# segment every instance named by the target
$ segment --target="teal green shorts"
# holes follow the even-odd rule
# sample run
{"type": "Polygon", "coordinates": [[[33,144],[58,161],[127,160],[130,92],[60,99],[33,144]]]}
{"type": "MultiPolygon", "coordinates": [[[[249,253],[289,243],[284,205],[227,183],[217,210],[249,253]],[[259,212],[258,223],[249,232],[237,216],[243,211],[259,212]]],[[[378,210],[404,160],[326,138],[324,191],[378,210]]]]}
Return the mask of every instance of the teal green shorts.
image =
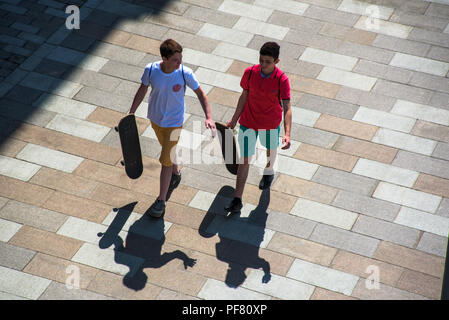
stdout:
{"type": "Polygon", "coordinates": [[[275,149],[279,147],[280,125],[276,129],[266,130],[257,130],[247,128],[241,124],[238,135],[238,142],[240,149],[240,156],[247,157],[253,156],[255,153],[257,138],[258,136],[261,143],[261,145],[268,149],[275,149]]]}

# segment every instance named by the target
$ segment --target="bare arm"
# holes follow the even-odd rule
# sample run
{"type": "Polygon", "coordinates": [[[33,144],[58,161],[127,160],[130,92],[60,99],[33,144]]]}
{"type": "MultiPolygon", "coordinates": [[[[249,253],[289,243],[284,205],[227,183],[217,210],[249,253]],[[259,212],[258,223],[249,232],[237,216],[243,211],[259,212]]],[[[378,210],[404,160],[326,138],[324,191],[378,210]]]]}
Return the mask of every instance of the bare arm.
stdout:
{"type": "Polygon", "coordinates": [[[208,99],[201,87],[197,87],[199,88],[195,90],[194,91],[198,98],[205,114],[206,120],[205,122],[206,128],[210,128],[212,131],[212,135],[215,136],[215,125],[212,116],[208,99]]]}
{"type": "Polygon", "coordinates": [[[131,109],[129,110],[129,114],[134,114],[137,109],[142,102],[145,97],[146,93],[147,93],[148,87],[143,84],[141,84],[134,97],[134,99],[132,103],[131,109]]]}
{"type": "Polygon", "coordinates": [[[282,148],[283,149],[288,149],[290,146],[290,137],[292,118],[292,114],[290,100],[282,100],[282,105],[284,113],[284,125],[285,135],[282,142],[285,144],[282,148]]]}
{"type": "Polygon", "coordinates": [[[237,122],[240,117],[241,113],[242,113],[248,97],[248,90],[243,90],[242,93],[239,98],[236,110],[231,120],[227,124],[229,128],[233,129],[235,126],[237,122]]]}

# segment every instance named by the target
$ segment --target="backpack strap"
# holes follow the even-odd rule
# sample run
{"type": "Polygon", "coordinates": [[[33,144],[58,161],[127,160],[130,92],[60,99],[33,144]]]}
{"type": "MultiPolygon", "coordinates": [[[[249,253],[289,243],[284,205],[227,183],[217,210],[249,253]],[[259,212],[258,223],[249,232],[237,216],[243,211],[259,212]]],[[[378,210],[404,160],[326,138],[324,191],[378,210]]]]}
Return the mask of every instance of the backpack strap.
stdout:
{"type": "Polygon", "coordinates": [[[249,81],[251,77],[252,72],[255,65],[253,65],[250,70],[250,72],[248,78],[248,92],[249,90],[249,81]]]}
{"type": "Polygon", "coordinates": [[[186,91],[186,83],[183,67],[183,65],[181,65],[182,69],[182,74],[184,82],[184,95],[186,91]]]}

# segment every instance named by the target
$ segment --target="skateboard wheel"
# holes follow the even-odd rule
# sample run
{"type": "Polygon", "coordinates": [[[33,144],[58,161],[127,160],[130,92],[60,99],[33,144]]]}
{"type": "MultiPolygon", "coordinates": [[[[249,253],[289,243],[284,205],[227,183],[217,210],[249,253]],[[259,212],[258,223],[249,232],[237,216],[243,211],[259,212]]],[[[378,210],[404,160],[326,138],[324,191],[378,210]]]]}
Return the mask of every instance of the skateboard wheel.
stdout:
{"type": "Polygon", "coordinates": [[[125,164],[123,160],[120,161],[120,162],[123,167],[125,164]]]}
{"type": "Polygon", "coordinates": [[[118,132],[118,130],[119,132],[118,127],[114,127],[115,131],[118,132]]]}

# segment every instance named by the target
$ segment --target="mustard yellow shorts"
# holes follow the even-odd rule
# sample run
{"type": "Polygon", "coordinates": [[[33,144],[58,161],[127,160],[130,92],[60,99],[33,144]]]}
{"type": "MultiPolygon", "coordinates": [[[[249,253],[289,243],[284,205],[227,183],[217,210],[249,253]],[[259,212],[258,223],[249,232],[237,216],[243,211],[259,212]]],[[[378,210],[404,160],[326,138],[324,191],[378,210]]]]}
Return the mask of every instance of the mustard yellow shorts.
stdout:
{"type": "Polygon", "coordinates": [[[162,147],[161,156],[160,154],[159,162],[164,166],[171,166],[176,163],[176,147],[180,137],[182,126],[178,127],[161,127],[156,124],[152,121],[151,122],[152,127],[154,130],[156,135],[159,142],[162,147]]]}

